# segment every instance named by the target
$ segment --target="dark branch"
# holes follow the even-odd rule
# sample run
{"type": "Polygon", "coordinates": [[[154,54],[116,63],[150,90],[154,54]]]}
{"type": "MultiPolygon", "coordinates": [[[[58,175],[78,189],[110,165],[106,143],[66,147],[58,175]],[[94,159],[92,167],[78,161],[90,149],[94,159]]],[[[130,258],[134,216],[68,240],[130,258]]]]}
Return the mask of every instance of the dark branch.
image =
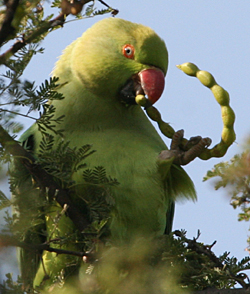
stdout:
{"type": "MultiPolygon", "coordinates": [[[[42,22],[40,26],[35,30],[28,32],[27,35],[22,38],[22,40],[17,41],[13,46],[4,53],[0,55],[0,65],[5,65],[7,60],[17,52],[28,44],[34,42],[37,38],[46,33],[51,29],[57,26],[63,26],[67,15],[71,13],[64,13],[62,8],[62,12],[56,17],[50,21],[46,21],[42,22]]],[[[1,30],[2,32],[2,41],[6,40],[6,39],[11,33],[12,28],[11,23],[12,19],[13,19],[16,8],[18,5],[19,0],[9,0],[9,7],[12,3],[12,5],[10,9],[7,8],[5,19],[6,19],[6,24],[1,27],[0,34],[0,47],[1,45],[1,30]],[[8,11],[8,16],[7,14],[8,11]]],[[[81,3],[81,7],[78,13],[82,10],[83,5],[94,0],[81,0],[80,2],[76,2],[76,4],[81,3]]],[[[113,15],[116,15],[119,11],[113,8],[113,15]]],[[[109,7],[105,2],[98,0],[103,4],[109,7]]],[[[66,0],[67,3],[72,4],[66,0]]]]}
{"type": "Polygon", "coordinates": [[[48,30],[53,28],[56,26],[60,25],[62,26],[65,20],[65,18],[63,14],[59,14],[57,17],[50,21],[45,21],[35,30],[30,32],[27,36],[23,37],[23,39],[18,41],[9,49],[1,55],[0,56],[0,65],[2,64],[6,64],[6,61],[18,51],[24,47],[28,44],[33,42],[36,39],[47,32],[48,32],[48,30]]]}
{"type": "MultiPolygon", "coordinates": [[[[93,258],[93,255],[94,256],[92,252],[83,252],[73,251],[56,248],[50,247],[49,243],[37,244],[30,244],[16,240],[15,238],[9,235],[0,235],[0,247],[13,246],[40,252],[41,251],[45,250],[50,252],[54,252],[58,254],[66,254],[76,256],[83,258],[84,257],[88,257],[93,258]]],[[[197,291],[190,292],[190,294],[248,294],[250,293],[249,289],[222,289],[210,288],[205,290],[197,291]]]]}
{"type": "Polygon", "coordinates": [[[77,207],[71,202],[69,191],[61,188],[53,179],[53,177],[43,170],[40,166],[35,163],[34,157],[21,146],[0,126],[0,143],[6,151],[15,157],[18,157],[23,165],[27,168],[30,173],[34,178],[40,188],[48,188],[48,190],[51,195],[55,195],[55,198],[62,208],[64,208],[65,204],[68,206],[67,210],[67,214],[81,233],[90,223],[87,217],[81,213],[77,207]]]}
{"type": "Polygon", "coordinates": [[[44,251],[54,252],[58,254],[64,254],[76,256],[81,257],[92,255],[90,254],[92,253],[75,251],[61,249],[57,248],[50,247],[50,245],[46,243],[40,244],[33,244],[17,241],[14,237],[7,235],[0,235],[0,248],[3,247],[13,246],[34,251],[40,252],[46,250],[44,251]]]}
{"type": "Polygon", "coordinates": [[[4,19],[2,25],[0,29],[0,47],[4,42],[15,30],[15,29],[12,25],[12,21],[13,21],[16,10],[19,4],[19,0],[8,0],[6,4],[6,10],[4,19]]]}
{"type": "MultiPolygon", "coordinates": [[[[30,31],[27,35],[23,37],[23,39],[18,41],[9,49],[1,55],[0,56],[0,65],[2,64],[6,64],[6,61],[18,51],[24,47],[28,44],[33,42],[34,41],[39,37],[44,34],[48,32],[48,31],[56,26],[61,26],[64,24],[66,15],[62,13],[59,14],[59,15],[50,21],[44,21],[36,30],[30,31]]],[[[89,2],[93,0],[83,0],[84,4],[88,3],[89,2]]],[[[18,1],[16,0],[9,0],[12,1],[18,1]]]]}
{"type": "MultiPolygon", "coordinates": [[[[202,245],[196,242],[199,236],[199,234],[198,233],[198,237],[193,239],[192,240],[187,238],[179,231],[174,231],[173,234],[175,234],[177,236],[182,238],[187,244],[187,248],[192,250],[198,253],[199,254],[203,254],[207,256],[215,265],[217,267],[223,269],[225,266],[220,260],[211,250],[212,247],[215,243],[209,246],[207,245],[202,245]]],[[[245,289],[249,289],[249,284],[245,283],[244,278],[240,277],[240,275],[235,275],[229,271],[230,278],[236,281],[245,289]]],[[[249,294],[250,292],[250,290],[249,290],[249,294]]],[[[201,293],[203,293],[202,290],[201,293]]]]}

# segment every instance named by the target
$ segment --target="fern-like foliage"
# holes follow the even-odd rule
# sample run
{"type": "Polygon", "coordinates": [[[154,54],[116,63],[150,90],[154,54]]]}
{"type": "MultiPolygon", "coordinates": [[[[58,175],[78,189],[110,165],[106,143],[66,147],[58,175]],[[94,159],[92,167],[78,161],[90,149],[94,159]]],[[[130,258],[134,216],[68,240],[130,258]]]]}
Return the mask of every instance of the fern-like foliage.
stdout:
{"type": "MultiPolygon", "coordinates": [[[[249,221],[250,217],[250,165],[249,146],[249,140],[246,145],[246,150],[240,154],[235,155],[230,161],[222,162],[214,166],[212,170],[209,170],[204,178],[204,181],[211,179],[215,179],[215,189],[218,189],[222,187],[226,189],[228,193],[231,197],[231,204],[235,209],[240,207],[241,211],[238,215],[238,221],[249,221]]],[[[250,244],[250,238],[248,238],[248,244],[250,244]]]]}
{"type": "Polygon", "coordinates": [[[0,210],[4,209],[11,206],[11,202],[1,190],[0,192],[0,210]]]}
{"type": "Polygon", "coordinates": [[[0,286],[0,293],[3,294],[24,294],[23,284],[20,275],[17,280],[16,282],[13,278],[13,274],[9,273],[8,272],[5,276],[6,278],[0,286]]]}
{"type": "Polygon", "coordinates": [[[91,145],[85,145],[79,148],[74,147],[74,148],[69,147],[70,142],[62,139],[54,149],[54,137],[51,135],[44,135],[42,140],[40,144],[40,150],[37,157],[38,157],[37,163],[49,174],[59,181],[60,185],[64,188],[68,188],[73,184],[72,177],[74,173],[85,167],[83,160],[95,152],[94,150],[91,150],[91,145]]]}
{"type": "Polygon", "coordinates": [[[56,180],[62,188],[67,189],[73,194],[77,193],[77,197],[86,204],[90,220],[95,223],[95,230],[97,227],[97,222],[99,225],[102,221],[106,222],[110,216],[110,211],[114,204],[111,189],[119,184],[117,180],[112,178],[106,174],[106,171],[104,167],[99,166],[92,169],[86,168],[85,159],[93,154],[96,150],[91,150],[91,145],[85,145],[79,148],[70,148],[70,142],[62,140],[54,147],[54,137],[51,135],[44,135],[40,145],[40,151],[37,157],[37,164],[41,165],[42,168],[56,180]],[[82,179],[80,184],[74,182],[73,178],[75,173],[82,173],[82,179]],[[80,186],[81,193],[76,192],[80,186]]]}
{"type": "MultiPolygon", "coordinates": [[[[6,72],[2,71],[0,75],[0,114],[1,126],[14,136],[22,130],[22,124],[15,118],[22,116],[29,118],[37,122],[38,128],[43,137],[36,163],[42,166],[51,176],[55,181],[73,195],[75,191],[75,183],[73,179],[73,173],[81,173],[86,169],[84,159],[93,153],[89,145],[83,146],[79,149],[70,147],[68,142],[55,143],[58,137],[62,137],[63,132],[58,127],[64,116],[54,118],[55,108],[49,101],[64,98],[61,94],[57,92],[60,82],[57,78],[52,78],[38,86],[34,81],[23,80],[22,75],[32,58],[39,53],[43,53],[44,49],[40,45],[41,41],[53,30],[60,27],[65,19],[51,15],[46,16],[41,3],[37,0],[27,1],[20,0],[14,18],[11,23],[10,32],[1,42],[4,46],[0,54],[0,66],[7,68],[6,72]],[[34,112],[39,112],[39,120],[34,112]]],[[[55,202],[47,192],[46,187],[38,186],[36,182],[30,175],[20,161],[15,158],[15,163],[11,170],[10,188],[14,198],[10,200],[0,191],[0,209],[5,209],[11,205],[15,208],[11,217],[7,210],[5,217],[5,227],[1,228],[3,233],[12,234],[18,241],[41,243],[46,241],[58,246],[65,243],[87,244],[89,237],[79,233],[72,233],[67,236],[62,236],[59,231],[53,235],[58,237],[50,239],[45,229],[45,216],[48,215],[48,210],[56,206],[55,202]]],[[[91,216],[95,214],[91,212],[97,205],[97,198],[103,196],[103,201],[99,203],[106,208],[105,213],[103,208],[97,218],[97,211],[92,219],[99,219],[90,227],[91,234],[98,234],[106,222],[110,208],[105,199],[111,198],[108,187],[114,185],[114,181],[106,175],[104,171],[97,168],[93,173],[93,181],[89,182],[83,180],[87,192],[91,190],[91,195],[95,196],[88,209],[91,216]]],[[[0,286],[0,293],[25,293],[20,281],[14,282],[11,275],[7,274],[6,279],[0,286]]],[[[107,9],[97,11],[92,2],[88,9],[79,16],[68,16],[75,19],[89,17],[111,11],[107,9]]],[[[0,31],[1,29],[1,22],[9,12],[6,3],[11,4],[15,1],[0,1],[0,31]]],[[[10,162],[11,157],[0,145],[0,163],[10,162]]],[[[59,227],[63,213],[59,213],[52,221],[55,228],[59,227]]],[[[52,3],[52,7],[61,7],[61,1],[56,0],[52,3]]],[[[80,200],[86,205],[85,199],[93,199],[86,194],[80,200]]]]}
{"type": "Polygon", "coordinates": [[[186,238],[186,232],[184,231],[178,232],[177,236],[175,236],[175,231],[172,235],[164,237],[162,258],[162,262],[172,271],[177,270],[179,271],[178,282],[183,287],[192,291],[204,290],[208,288],[227,289],[235,287],[238,283],[240,281],[243,285],[248,284],[248,278],[243,272],[250,269],[250,258],[246,257],[239,261],[234,257],[229,257],[229,253],[226,252],[217,257],[211,250],[213,245],[206,245],[200,242],[197,242],[197,237],[191,240],[186,238]]]}
{"type": "Polygon", "coordinates": [[[96,1],[92,1],[85,9],[85,10],[77,15],[76,16],[77,19],[83,19],[90,18],[95,16],[102,15],[110,13],[113,14],[113,11],[117,11],[116,10],[110,7],[98,9],[96,6],[96,1]]]}
{"type": "Polygon", "coordinates": [[[28,114],[33,111],[36,110],[40,111],[42,106],[47,102],[50,101],[57,100],[61,100],[64,98],[62,94],[56,91],[56,89],[60,86],[58,82],[59,78],[55,77],[51,77],[49,80],[45,80],[45,82],[40,85],[38,90],[35,88],[38,88],[34,86],[35,82],[31,83],[29,81],[25,81],[23,85],[23,95],[19,98],[17,103],[20,105],[29,107],[28,114]]]}
{"type": "Polygon", "coordinates": [[[85,189],[86,193],[83,194],[83,199],[88,203],[89,213],[91,219],[94,224],[99,223],[103,220],[107,221],[110,217],[110,211],[115,203],[111,192],[111,187],[115,187],[120,184],[117,180],[106,175],[105,167],[98,166],[93,169],[85,169],[83,172],[83,178],[85,185],[85,189]]]}
{"type": "Polygon", "coordinates": [[[240,207],[244,213],[239,214],[239,220],[249,220],[250,206],[249,208],[250,198],[250,172],[249,174],[250,166],[250,162],[249,151],[246,151],[239,155],[235,155],[229,162],[222,162],[214,166],[212,170],[208,171],[206,176],[204,177],[204,181],[214,178],[216,179],[215,186],[216,190],[222,187],[227,189],[227,190],[231,196],[231,205],[235,208],[240,207]]]}

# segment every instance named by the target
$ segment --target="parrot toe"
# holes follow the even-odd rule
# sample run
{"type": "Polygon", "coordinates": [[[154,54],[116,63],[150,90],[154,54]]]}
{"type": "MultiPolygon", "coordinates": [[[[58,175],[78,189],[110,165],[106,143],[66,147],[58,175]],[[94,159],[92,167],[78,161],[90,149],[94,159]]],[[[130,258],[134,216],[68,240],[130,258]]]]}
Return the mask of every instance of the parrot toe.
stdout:
{"type": "Polygon", "coordinates": [[[180,130],[176,132],[173,136],[170,148],[170,150],[164,150],[160,153],[158,158],[161,160],[169,160],[170,158],[174,158],[173,163],[179,165],[186,165],[200,155],[205,148],[209,147],[212,141],[210,138],[203,138],[200,136],[191,137],[185,145],[184,146],[180,145],[184,135],[184,130],[180,130]]]}

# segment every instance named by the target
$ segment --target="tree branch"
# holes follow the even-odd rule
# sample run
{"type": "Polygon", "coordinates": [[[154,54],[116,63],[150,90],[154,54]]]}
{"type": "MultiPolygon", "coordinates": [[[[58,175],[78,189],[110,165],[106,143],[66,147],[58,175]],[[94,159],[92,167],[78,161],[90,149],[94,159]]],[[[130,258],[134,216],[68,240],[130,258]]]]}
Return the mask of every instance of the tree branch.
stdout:
{"type": "MultiPolygon", "coordinates": [[[[73,251],[56,248],[50,247],[48,243],[38,244],[30,244],[16,240],[14,237],[7,235],[0,235],[0,247],[13,246],[40,252],[40,251],[45,250],[51,252],[53,252],[59,254],[66,254],[76,256],[83,258],[84,257],[88,257],[93,258],[93,253],[89,252],[83,252],[73,251]]],[[[196,291],[190,292],[190,294],[250,294],[250,289],[221,289],[211,288],[206,290],[196,291]]]]}
{"type": "Polygon", "coordinates": [[[50,175],[39,166],[35,163],[35,159],[32,154],[27,151],[21,146],[0,126],[0,142],[3,147],[9,153],[15,157],[18,157],[23,165],[27,168],[30,173],[34,178],[40,188],[48,188],[49,193],[55,196],[55,199],[60,205],[63,208],[65,204],[68,206],[67,210],[67,214],[79,231],[82,232],[90,223],[86,215],[83,215],[79,210],[72,202],[70,196],[69,191],[61,188],[53,179],[51,175],[50,175]]]}
{"type": "MultiPolygon", "coordinates": [[[[67,15],[72,14],[74,15],[80,13],[84,5],[94,0],[84,0],[78,1],[74,0],[73,2],[67,0],[63,0],[61,5],[62,10],[60,14],[56,17],[50,21],[43,21],[37,29],[28,32],[26,36],[23,36],[22,40],[17,41],[13,46],[5,52],[0,55],[0,65],[5,65],[7,60],[17,52],[28,44],[34,42],[36,38],[37,38],[46,33],[51,29],[52,29],[56,26],[63,26],[67,15]]],[[[7,7],[3,24],[0,30],[0,47],[4,41],[10,36],[14,29],[11,24],[14,17],[14,15],[19,3],[19,0],[8,0],[6,7],[7,7]]],[[[103,1],[99,0],[102,4],[111,9],[112,9],[112,16],[116,15],[120,11],[112,8],[103,1]]]]}
{"type": "Polygon", "coordinates": [[[0,29],[0,47],[6,39],[13,33],[15,29],[12,25],[12,21],[13,21],[16,10],[19,4],[19,0],[8,0],[6,4],[6,8],[5,17],[3,21],[2,25],[0,29]]]}
{"type": "Polygon", "coordinates": [[[4,53],[0,55],[0,66],[2,63],[2,65],[6,64],[6,61],[18,51],[24,47],[28,44],[31,43],[37,38],[44,34],[50,29],[58,25],[62,26],[65,20],[65,16],[61,13],[57,17],[50,21],[44,21],[39,28],[33,31],[29,32],[29,34],[28,35],[23,37],[22,40],[17,41],[13,46],[5,52],[4,53]]]}
{"type": "MultiPolygon", "coordinates": [[[[18,51],[24,47],[28,44],[33,42],[35,39],[48,32],[48,31],[56,26],[63,26],[64,23],[67,15],[65,15],[62,11],[59,15],[50,21],[43,21],[40,26],[36,29],[27,33],[27,35],[22,38],[22,40],[17,41],[12,47],[5,52],[4,53],[0,55],[0,66],[2,63],[2,65],[6,64],[6,61],[18,51]]],[[[14,7],[11,7],[9,10],[7,6],[6,17],[5,15],[6,22],[5,26],[4,23],[0,31],[0,47],[1,45],[1,31],[2,33],[2,37],[3,41],[6,39],[11,32],[10,31],[11,26],[11,22],[14,16],[14,7]]],[[[20,0],[9,0],[9,7],[12,2],[14,2],[13,6],[16,5],[15,10],[18,5],[19,1],[20,0]]],[[[94,0],[82,0],[83,5],[94,0]]]]}
{"type": "Polygon", "coordinates": [[[0,248],[3,247],[13,246],[34,251],[38,251],[39,252],[45,250],[50,252],[54,252],[58,254],[64,254],[76,256],[81,257],[88,256],[92,254],[88,252],[81,252],[77,251],[67,250],[57,248],[49,247],[51,246],[47,243],[39,244],[33,244],[17,241],[14,237],[7,235],[0,235],[0,248]]]}
{"type": "MultiPolygon", "coordinates": [[[[198,237],[193,239],[192,240],[187,238],[183,235],[181,231],[177,230],[173,232],[173,234],[183,239],[187,244],[187,248],[192,250],[198,253],[199,254],[203,254],[207,256],[215,265],[217,267],[222,269],[226,267],[225,266],[220,260],[211,250],[211,249],[215,243],[215,242],[211,245],[210,246],[206,245],[202,245],[196,242],[199,237],[200,234],[198,232],[198,237]]],[[[241,277],[240,275],[234,275],[229,269],[229,274],[230,278],[234,280],[240,284],[244,289],[249,289],[249,293],[250,293],[250,289],[249,287],[250,285],[248,284],[244,281],[245,277],[241,277]]]]}

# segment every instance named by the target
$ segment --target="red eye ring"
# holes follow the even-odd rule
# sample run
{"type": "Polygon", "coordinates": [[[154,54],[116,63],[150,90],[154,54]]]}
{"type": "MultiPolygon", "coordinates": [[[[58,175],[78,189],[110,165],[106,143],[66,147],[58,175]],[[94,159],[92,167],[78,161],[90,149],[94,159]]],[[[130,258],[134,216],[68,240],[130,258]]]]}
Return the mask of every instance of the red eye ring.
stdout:
{"type": "Polygon", "coordinates": [[[133,59],[134,57],[135,50],[133,45],[127,44],[123,46],[123,54],[126,58],[133,59]]]}

